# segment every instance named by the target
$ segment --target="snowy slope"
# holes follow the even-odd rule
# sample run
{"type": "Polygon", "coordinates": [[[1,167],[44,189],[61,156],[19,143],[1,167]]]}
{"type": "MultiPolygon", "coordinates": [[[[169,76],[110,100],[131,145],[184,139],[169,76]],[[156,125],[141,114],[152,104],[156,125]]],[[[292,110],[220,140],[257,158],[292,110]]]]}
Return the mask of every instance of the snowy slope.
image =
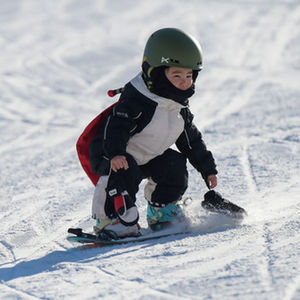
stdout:
{"type": "MultiPolygon", "coordinates": [[[[0,220],[1,224],[0,245],[0,299],[280,299],[291,300],[300,299],[300,173],[300,4],[298,0],[233,0],[149,1],[62,0],[58,1],[20,0],[0,1],[0,220]],[[201,178],[190,165],[190,185],[186,195],[194,197],[189,212],[193,225],[193,233],[148,242],[97,249],[75,251],[65,238],[67,227],[81,226],[91,231],[90,209],[93,187],[80,167],[75,150],[76,139],[90,120],[114,101],[105,96],[106,90],[122,86],[139,71],[144,44],[151,33],[160,27],[178,27],[190,32],[199,39],[204,51],[204,69],[198,77],[197,93],[191,100],[191,108],[195,115],[195,122],[202,131],[207,144],[216,157],[219,171],[219,190],[224,196],[245,207],[250,215],[241,225],[232,224],[228,219],[206,214],[201,208],[200,202],[206,190],[201,178]]],[[[142,226],[146,226],[142,183],[138,198],[142,226]]]]}

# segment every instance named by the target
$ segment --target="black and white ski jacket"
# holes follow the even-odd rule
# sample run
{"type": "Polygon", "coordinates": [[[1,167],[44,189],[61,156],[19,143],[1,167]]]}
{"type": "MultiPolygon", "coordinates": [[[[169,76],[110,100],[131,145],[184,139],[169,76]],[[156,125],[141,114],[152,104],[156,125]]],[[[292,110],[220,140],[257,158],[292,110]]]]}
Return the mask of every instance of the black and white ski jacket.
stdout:
{"type": "Polygon", "coordinates": [[[112,109],[105,125],[99,131],[94,138],[90,146],[90,163],[94,173],[101,175],[108,175],[110,166],[110,159],[117,155],[122,155],[129,153],[136,161],[138,165],[144,165],[152,159],[162,154],[175,143],[180,152],[184,154],[195,168],[201,173],[202,177],[206,180],[208,175],[217,174],[216,165],[211,152],[207,150],[206,146],[202,139],[202,135],[193,123],[193,116],[188,107],[182,105],[170,99],[164,98],[150,92],[147,88],[140,73],[128,83],[120,97],[121,101],[112,109]]]}

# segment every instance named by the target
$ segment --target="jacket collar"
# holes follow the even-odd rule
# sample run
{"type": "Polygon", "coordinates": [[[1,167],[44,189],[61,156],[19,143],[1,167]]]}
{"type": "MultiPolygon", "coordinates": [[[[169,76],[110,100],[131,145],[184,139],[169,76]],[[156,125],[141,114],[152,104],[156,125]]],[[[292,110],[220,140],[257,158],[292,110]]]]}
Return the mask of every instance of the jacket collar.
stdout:
{"type": "Polygon", "coordinates": [[[134,88],[139,91],[143,95],[157,103],[159,107],[164,107],[170,109],[179,109],[187,107],[183,105],[170,99],[159,96],[149,91],[142,77],[142,72],[141,72],[130,81],[134,88]]]}

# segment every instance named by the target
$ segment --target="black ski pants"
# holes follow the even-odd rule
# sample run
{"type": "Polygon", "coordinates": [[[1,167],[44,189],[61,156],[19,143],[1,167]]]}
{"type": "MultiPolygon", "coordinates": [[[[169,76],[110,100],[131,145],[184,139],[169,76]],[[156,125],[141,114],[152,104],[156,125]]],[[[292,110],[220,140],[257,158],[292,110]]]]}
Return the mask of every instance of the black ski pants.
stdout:
{"type": "Polygon", "coordinates": [[[105,209],[108,216],[114,215],[114,206],[108,192],[115,189],[120,193],[126,190],[134,203],[136,200],[136,194],[139,188],[139,185],[143,179],[150,178],[155,184],[150,199],[148,199],[151,205],[161,207],[173,202],[179,201],[182,197],[187,188],[188,180],[188,174],[186,164],[186,157],[182,154],[172,149],[167,149],[163,154],[154,158],[144,165],[138,166],[132,155],[126,154],[126,156],[129,166],[128,170],[121,169],[116,172],[112,171],[109,177],[107,188],[107,200],[105,205],[105,209]]]}

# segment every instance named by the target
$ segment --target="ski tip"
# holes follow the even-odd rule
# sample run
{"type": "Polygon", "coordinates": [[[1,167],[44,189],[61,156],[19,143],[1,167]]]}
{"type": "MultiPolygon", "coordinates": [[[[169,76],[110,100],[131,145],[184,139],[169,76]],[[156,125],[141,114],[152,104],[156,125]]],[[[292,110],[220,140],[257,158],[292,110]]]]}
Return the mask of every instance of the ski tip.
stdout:
{"type": "Polygon", "coordinates": [[[82,234],[82,229],[80,228],[68,228],[68,233],[69,233],[73,234],[78,235],[82,234]]]}

